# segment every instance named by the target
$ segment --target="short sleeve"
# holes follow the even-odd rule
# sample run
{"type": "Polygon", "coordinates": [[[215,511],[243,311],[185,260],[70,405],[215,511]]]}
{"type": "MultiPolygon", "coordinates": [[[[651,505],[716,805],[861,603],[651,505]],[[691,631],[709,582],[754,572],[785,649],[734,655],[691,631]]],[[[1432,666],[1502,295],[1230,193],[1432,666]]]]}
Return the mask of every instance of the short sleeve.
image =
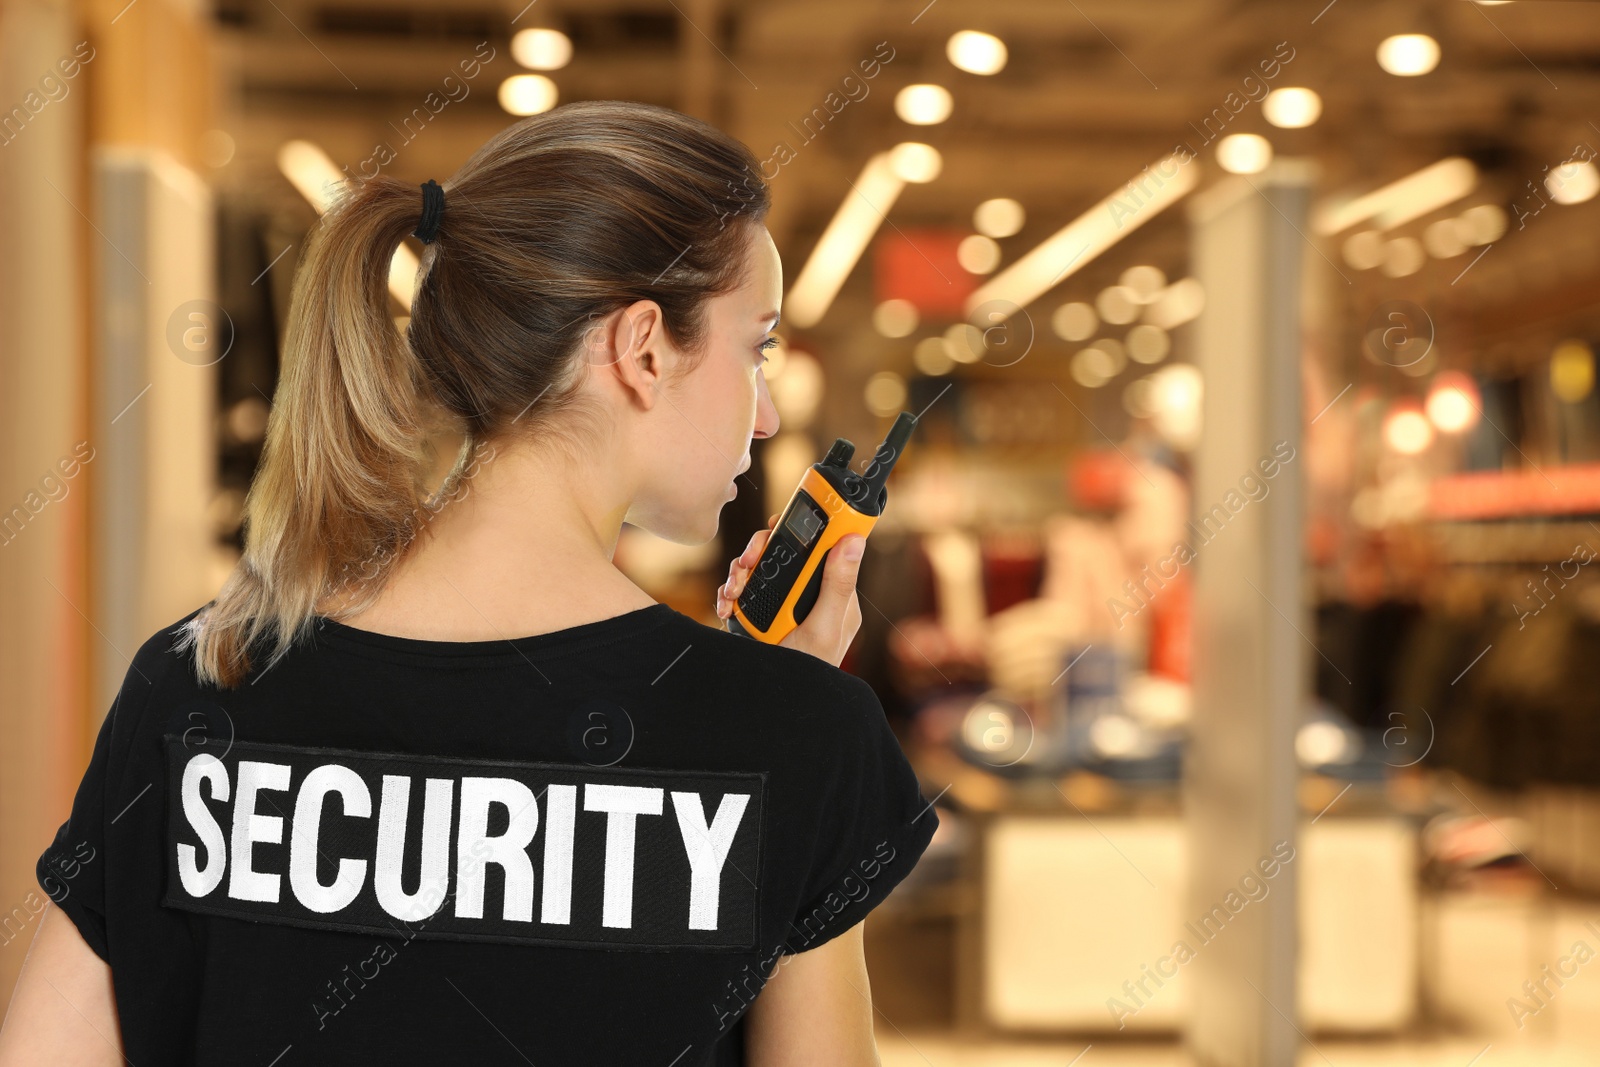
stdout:
{"type": "Polygon", "coordinates": [[[68,819],[59,827],[54,839],[39,857],[36,866],[36,878],[49,899],[75,923],[87,944],[109,964],[106,930],[105,871],[106,841],[105,797],[118,709],[124,698],[120,693],[102,722],[88,767],[80,781],[68,819]]]}
{"type": "Polygon", "coordinates": [[[798,913],[794,916],[784,950],[795,954],[819,947],[861,922],[914,869],[940,823],[933,804],[923,796],[920,784],[871,687],[853,675],[841,674],[846,694],[846,728],[841,729],[832,789],[825,791],[818,842],[798,913]]]}

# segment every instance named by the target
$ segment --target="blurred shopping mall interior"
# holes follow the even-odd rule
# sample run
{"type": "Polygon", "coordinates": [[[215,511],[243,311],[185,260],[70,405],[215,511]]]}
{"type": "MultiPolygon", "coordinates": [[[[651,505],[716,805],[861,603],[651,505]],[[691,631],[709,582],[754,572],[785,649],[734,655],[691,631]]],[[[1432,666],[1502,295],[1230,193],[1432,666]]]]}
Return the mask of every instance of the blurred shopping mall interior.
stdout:
{"type": "MultiPolygon", "coordinates": [[[[885,1065],[1574,1065],[1600,1063],[1600,780],[1600,466],[1600,169],[1600,3],[1532,0],[2,0],[0,11],[0,184],[8,226],[0,314],[0,989],[10,990],[32,934],[35,860],[66,814],[101,720],[143,638],[210,599],[240,555],[243,498],[262,451],[295,264],[338,182],[361,174],[444,180],[505,125],[571,101],[627,98],[672,107],[730,131],[760,159],[785,278],[781,341],[765,371],[783,428],[755,445],[750,478],[710,544],[684,547],[626,527],[615,561],[653,596],[711,624],[726,566],[840,436],[864,463],[899,411],[920,415],[861,568],[862,628],[843,666],[872,684],[942,822],[928,853],[865,926],[879,1044],[885,1065]]],[[[405,325],[420,244],[407,239],[392,272],[396,325],[405,325]]]]}

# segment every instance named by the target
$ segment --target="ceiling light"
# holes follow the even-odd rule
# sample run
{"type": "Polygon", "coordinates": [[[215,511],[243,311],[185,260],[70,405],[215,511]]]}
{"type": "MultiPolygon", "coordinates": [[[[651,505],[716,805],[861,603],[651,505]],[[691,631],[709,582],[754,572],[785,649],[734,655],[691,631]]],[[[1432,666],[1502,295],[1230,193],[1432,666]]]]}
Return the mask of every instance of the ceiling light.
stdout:
{"type": "Polygon", "coordinates": [[[1071,302],[1060,306],[1052,317],[1052,328],[1057,335],[1068,341],[1081,341],[1092,337],[1098,326],[1098,318],[1094,310],[1089,304],[1081,302],[1071,302]]]}
{"type": "Polygon", "coordinates": [[[970,273],[981,275],[991,273],[999,264],[1002,255],[998,244],[991,238],[977,233],[965,238],[958,244],[957,259],[961,267],[970,273]]]}
{"type": "Polygon", "coordinates": [[[943,122],[950,116],[953,106],[952,96],[946,88],[933,84],[914,84],[902,88],[895,97],[894,106],[897,116],[907,123],[917,125],[933,125],[943,122]]]}
{"type": "Polygon", "coordinates": [[[995,198],[983,202],[975,210],[973,220],[975,229],[986,236],[999,239],[1013,236],[1021,230],[1025,221],[1025,211],[1018,201],[1008,198],[995,198]]]}
{"type": "Polygon", "coordinates": [[[784,302],[786,321],[803,328],[815,325],[821,319],[904,186],[904,180],[891,168],[890,153],[878,153],[870,159],[844,199],[808,258],[784,302]]]}
{"type": "Polygon", "coordinates": [[[867,406],[873,414],[882,417],[895,414],[903,408],[907,394],[906,383],[899,374],[889,371],[883,371],[870,376],[864,388],[864,399],[867,406]]]}
{"type": "Polygon", "coordinates": [[[1353,234],[1345,240],[1342,246],[1342,255],[1348,265],[1359,270],[1373,269],[1381,264],[1384,258],[1384,242],[1381,234],[1374,230],[1365,230],[1353,234]]]}
{"type": "Polygon", "coordinates": [[[1467,245],[1461,234],[1457,219],[1447,218],[1432,222],[1424,231],[1423,242],[1429,254],[1435,258],[1442,259],[1451,258],[1465,252],[1467,245]]]}
{"type": "Polygon", "coordinates": [[[1137,362],[1145,364],[1159,363],[1170,352],[1170,335],[1161,327],[1149,324],[1142,324],[1133,327],[1127,335],[1126,344],[1128,355],[1137,362]]]}
{"type": "Polygon", "coordinates": [[[1101,318],[1107,323],[1120,325],[1132,322],[1139,316],[1140,302],[1135,299],[1136,293],[1131,289],[1121,285],[1108,287],[1099,294],[1096,300],[1096,307],[1101,318]]]}
{"type": "Polygon", "coordinates": [[[1428,418],[1439,431],[1447,433],[1460,433],[1476,423],[1480,409],[1478,389],[1470,377],[1460,371],[1443,371],[1435,378],[1425,403],[1425,410],[1428,418]]]}
{"type": "Polygon", "coordinates": [[[555,83],[546,76],[538,74],[523,74],[508,77],[501,83],[498,93],[498,100],[503,109],[513,115],[525,116],[543,113],[556,105],[558,93],[555,83]]]}
{"type": "Polygon", "coordinates": [[[1558,204],[1569,205],[1581,203],[1593,198],[1600,189],[1600,173],[1590,161],[1567,161],[1554,168],[1546,175],[1544,183],[1551,196],[1558,204]]]}
{"type": "Polygon", "coordinates": [[[966,72],[981,75],[992,75],[1004,68],[1008,57],[1007,47],[998,37],[978,31],[964,30],[953,34],[947,44],[947,56],[953,65],[966,72]]]}
{"type": "Polygon", "coordinates": [[[347,177],[320,146],[305,140],[291,140],[280,147],[277,157],[279,169],[319,215],[325,213],[347,177]]]}
{"type": "Polygon", "coordinates": [[[943,339],[939,337],[928,337],[918,342],[913,351],[913,363],[921,373],[930,376],[938,376],[948,373],[954,366],[954,362],[947,353],[943,339]]]}
{"type": "Polygon", "coordinates": [[[904,142],[895,146],[889,153],[889,166],[893,173],[903,181],[910,183],[926,183],[936,179],[942,168],[942,157],[938,150],[929,145],[918,142],[904,142]]]}
{"type": "Polygon", "coordinates": [[[919,317],[915,304],[903,299],[889,299],[878,304],[873,313],[873,323],[875,328],[881,335],[892,338],[900,338],[908,336],[917,329],[919,317]]]}
{"type": "Polygon", "coordinates": [[[1090,262],[1193,189],[1199,180],[1200,167],[1190,166],[1191,158],[1174,153],[1152,164],[991,279],[968,297],[966,307],[968,313],[989,302],[999,301],[1016,308],[1022,308],[1090,262]]]}
{"type": "Polygon", "coordinates": [[[1132,291],[1134,300],[1140,304],[1149,304],[1167,284],[1166,276],[1159,268],[1149,265],[1136,265],[1125,270],[1120,277],[1119,281],[1122,286],[1132,291]]]}
{"type": "Polygon", "coordinates": [[[1112,356],[1105,349],[1095,346],[1089,346],[1076,353],[1070,363],[1069,369],[1072,376],[1079,384],[1087,388],[1097,388],[1107,383],[1117,373],[1112,356]]]}
{"type": "Polygon", "coordinates": [[[1234,134],[1223,138],[1217,145],[1217,162],[1226,171],[1236,174],[1253,174],[1261,172],[1269,165],[1273,157],[1272,147],[1265,137],[1255,134],[1234,134]]]}
{"type": "Polygon", "coordinates": [[[510,47],[513,58],[521,65],[529,69],[544,71],[560,69],[570,61],[573,53],[572,41],[562,32],[546,28],[530,28],[521,30],[512,37],[510,47]]]}
{"type": "Polygon", "coordinates": [[[1412,237],[1404,236],[1387,243],[1384,247],[1384,258],[1381,266],[1384,274],[1390,277],[1403,277],[1418,272],[1426,261],[1426,255],[1420,242],[1412,237]]]}
{"type": "Polygon", "coordinates": [[[1272,124],[1281,128],[1303,128],[1314,124],[1320,116],[1322,109],[1322,102],[1319,94],[1309,88],[1287,87],[1269,92],[1262,105],[1264,117],[1272,124]]]}
{"type": "Polygon", "coordinates": [[[1381,42],[1377,50],[1378,61],[1383,70],[1396,76],[1417,76],[1427,74],[1435,68],[1440,59],[1440,46],[1434,38],[1424,34],[1402,34],[1389,37],[1381,42]]]}
{"type": "Polygon", "coordinates": [[[976,363],[982,358],[986,350],[984,333],[971,323],[956,323],[949,326],[942,337],[947,355],[957,363],[976,363]]]}
{"type": "MultiPolygon", "coordinates": [[[[280,170],[319,215],[324,214],[347,177],[319,145],[305,140],[292,140],[281,146],[277,158],[280,170]]],[[[388,289],[404,307],[410,308],[420,261],[410,247],[401,242],[391,258],[388,282],[388,289]]]]}
{"type": "Polygon", "coordinates": [[[1385,442],[1392,450],[1403,455],[1416,455],[1426,450],[1433,440],[1434,434],[1433,426],[1415,401],[1398,402],[1390,411],[1383,422],[1382,435],[1385,442]]]}
{"type": "Polygon", "coordinates": [[[1499,239],[1505,233],[1508,223],[1505,211],[1497,204],[1481,204],[1466,210],[1455,220],[1459,235],[1469,246],[1479,246],[1489,244],[1499,239]]]}
{"type": "Polygon", "coordinates": [[[1390,229],[1420,217],[1470,194],[1477,183],[1478,173],[1473,163],[1464,157],[1448,157],[1362,196],[1340,201],[1332,200],[1319,205],[1313,224],[1318,234],[1333,235],[1370,218],[1379,229],[1390,229]]]}

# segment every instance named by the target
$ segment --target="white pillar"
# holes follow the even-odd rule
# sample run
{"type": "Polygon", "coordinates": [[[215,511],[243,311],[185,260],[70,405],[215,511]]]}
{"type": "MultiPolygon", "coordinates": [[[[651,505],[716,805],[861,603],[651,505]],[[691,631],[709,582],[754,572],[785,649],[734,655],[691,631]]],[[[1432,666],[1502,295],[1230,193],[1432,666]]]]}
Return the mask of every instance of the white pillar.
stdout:
{"type": "Polygon", "coordinates": [[[1187,1045],[1204,1067],[1292,1067],[1300,1041],[1296,1023],[1296,929],[1298,864],[1291,859],[1266,880],[1260,863],[1274,859],[1274,848],[1295,847],[1298,776],[1293,743],[1307,689],[1309,615],[1302,589],[1301,321],[1301,260],[1313,252],[1304,236],[1313,172],[1304,161],[1282,160],[1261,174],[1228,179],[1190,203],[1194,273],[1205,288],[1205,309],[1196,324],[1196,363],[1204,380],[1203,429],[1195,460],[1194,507],[1197,526],[1219,506],[1205,533],[1196,533],[1195,597],[1194,702],[1192,737],[1185,765],[1184,801],[1191,866],[1185,916],[1194,921],[1243,897],[1240,880],[1253,875],[1271,890],[1233,913],[1210,941],[1194,940],[1187,1045]],[[1270,489],[1265,496],[1240,484],[1251,475],[1270,489]],[[1264,477],[1261,461],[1279,460],[1274,476],[1264,477]],[[1293,459],[1282,461],[1283,448],[1294,448],[1293,459]]]}

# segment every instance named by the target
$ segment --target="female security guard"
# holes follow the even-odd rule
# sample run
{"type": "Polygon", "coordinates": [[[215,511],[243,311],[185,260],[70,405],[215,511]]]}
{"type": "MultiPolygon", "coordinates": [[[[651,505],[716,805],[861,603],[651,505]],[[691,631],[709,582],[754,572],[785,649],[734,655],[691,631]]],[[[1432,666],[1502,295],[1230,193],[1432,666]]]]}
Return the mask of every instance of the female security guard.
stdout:
{"type": "MultiPolygon", "coordinates": [[[[317,225],[297,275],[264,457],[247,501],[247,551],[215,599],[144,643],[103,725],[69,817],[37,866],[49,899],[0,1037],[0,1063],[470,1063],[876,1064],[860,921],[913,867],[938,824],[869,687],[836,667],[861,621],[854,589],[862,538],[846,538],[828,561],[825,590],[802,626],[775,647],[704,626],[645,595],[611,561],[623,521],[684,544],[706,543],[749,464],[749,442],[779,427],[761,369],[779,314],[781,263],[763,223],[769,193],[747,148],[700,121],[645,104],[572,103],[507,127],[444,184],[358,179],[317,225]],[[385,291],[391,255],[408,232],[426,244],[408,330],[396,331],[385,291]],[[465,437],[453,469],[429,495],[430,443],[440,425],[465,437]]],[[[726,618],[765,541],[763,530],[732,566],[717,609],[726,618]]]]}

